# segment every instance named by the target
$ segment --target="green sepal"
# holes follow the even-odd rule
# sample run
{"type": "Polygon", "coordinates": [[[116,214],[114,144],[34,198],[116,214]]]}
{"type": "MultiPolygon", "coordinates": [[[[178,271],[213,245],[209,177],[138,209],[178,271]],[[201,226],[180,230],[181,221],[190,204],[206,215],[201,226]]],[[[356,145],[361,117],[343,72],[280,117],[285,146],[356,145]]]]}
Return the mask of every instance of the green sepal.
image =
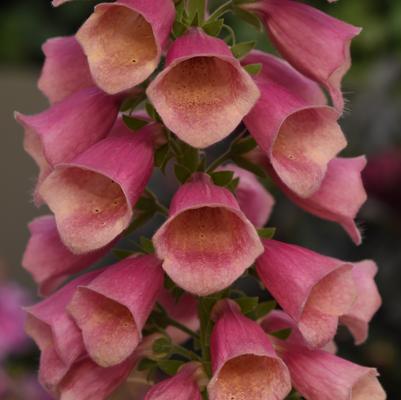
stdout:
{"type": "Polygon", "coordinates": [[[132,117],[127,115],[123,115],[123,120],[127,127],[134,131],[138,131],[149,123],[149,121],[140,118],[134,117],[132,117]]]}
{"type": "Polygon", "coordinates": [[[169,376],[173,376],[177,374],[178,370],[185,362],[180,360],[175,360],[169,359],[171,360],[159,360],[158,365],[159,369],[169,376]]]}
{"type": "Polygon", "coordinates": [[[251,51],[255,48],[257,42],[253,41],[248,41],[244,42],[238,43],[231,47],[231,50],[234,56],[238,59],[240,59],[244,57],[251,51]]]}
{"type": "Polygon", "coordinates": [[[256,63],[254,64],[249,64],[244,66],[243,68],[251,75],[255,75],[259,74],[263,67],[261,63],[256,63]]]}
{"type": "Polygon", "coordinates": [[[231,158],[234,163],[235,163],[242,168],[247,170],[251,172],[260,177],[265,177],[265,171],[259,166],[253,163],[245,158],[240,156],[241,155],[233,155],[231,158]]]}
{"type": "Polygon", "coordinates": [[[274,236],[276,232],[276,228],[274,227],[270,227],[266,228],[259,228],[257,231],[259,236],[264,239],[272,239],[274,236]]]}
{"type": "Polygon", "coordinates": [[[269,333],[271,335],[279,339],[284,340],[289,339],[287,338],[291,335],[292,329],[290,328],[284,328],[286,329],[282,329],[275,332],[269,333]]]}
{"type": "Polygon", "coordinates": [[[228,171],[220,171],[214,172],[210,175],[215,185],[226,187],[232,181],[234,176],[234,171],[230,171],[226,170],[228,171]]]}

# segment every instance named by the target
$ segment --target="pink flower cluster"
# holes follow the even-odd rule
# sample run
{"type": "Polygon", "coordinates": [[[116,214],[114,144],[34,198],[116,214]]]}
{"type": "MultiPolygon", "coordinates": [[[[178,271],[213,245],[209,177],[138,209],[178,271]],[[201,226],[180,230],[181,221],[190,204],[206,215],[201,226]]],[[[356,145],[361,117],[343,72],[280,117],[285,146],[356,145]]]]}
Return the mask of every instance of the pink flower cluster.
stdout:
{"type": "MultiPolygon", "coordinates": [[[[349,262],[324,256],[307,249],[270,239],[262,227],[268,222],[275,200],[251,171],[261,170],[299,207],[320,218],[340,224],[357,245],[362,238],[354,219],[366,198],[360,174],[366,164],[365,157],[345,158],[337,156],[347,143],[338,121],[345,107],[340,84],[350,65],[350,42],[361,30],[331,17],[297,0],[230,1],[210,14],[203,0],[119,0],[98,5],[75,36],[50,39],[42,46],[46,59],[38,85],[51,104],[47,110],[32,116],[15,113],[25,132],[24,147],[41,169],[33,195],[36,205],[46,204],[53,213],[36,219],[29,225],[31,236],[23,258],[23,267],[31,273],[44,300],[27,308],[26,330],[41,349],[39,381],[56,398],[63,400],[104,400],[124,382],[149,370],[148,381],[154,383],[145,400],[245,400],[281,400],[294,389],[307,400],[385,400],[376,369],[363,367],[335,356],[332,343],[339,323],[348,327],[358,345],[367,339],[369,323],[381,302],[374,280],[377,268],[373,261],[349,262]],[[167,162],[175,157],[182,184],[171,201],[167,217],[144,249],[108,266],[76,276],[111,251],[119,239],[127,236],[150,205],[154,214],[164,208],[146,188],[155,166],[160,167],[161,155],[167,162]],[[218,38],[226,10],[261,20],[282,58],[254,50],[238,56],[238,47],[218,38]],[[256,314],[266,304],[258,303],[246,311],[247,296],[229,288],[247,272],[260,280],[281,309],[256,314]],[[206,166],[204,149],[229,136],[242,123],[247,133],[234,141],[225,157],[206,166]],[[170,364],[177,366],[171,377],[157,383],[154,372],[170,364]],[[180,345],[192,336],[194,351],[180,345]]],[[[52,0],[55,7],[69,0],[52,0]]]]}

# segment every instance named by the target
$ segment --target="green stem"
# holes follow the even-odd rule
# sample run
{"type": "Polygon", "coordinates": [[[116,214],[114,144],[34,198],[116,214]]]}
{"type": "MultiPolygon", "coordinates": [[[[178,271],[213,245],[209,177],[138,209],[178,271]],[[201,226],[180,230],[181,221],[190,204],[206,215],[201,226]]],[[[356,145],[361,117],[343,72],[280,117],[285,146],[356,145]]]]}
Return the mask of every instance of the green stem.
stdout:
{"type": "Polygon", "coordinates": [[[215,169],[226,161],[230,159],[231,153],[231,148],[224,153],[213,161],[208,167],[206,170],[207,173],[210,173],[214,171],[215,169]]]}
{"type": "Polygon", "coordinates": [[[146,187],[145,192],[154,202],[156,207],[156,210],[160,213],[165,216],[168,216],[169,211],[168,210],[164,205],[160,203],[156,195],[148,188],[147,189],[146,187]]]}
{"type": "Polygon", "coordinates": [[[220,6],[212,13],[208,19],[208,21],[211,21],[220,17],[231,10],[232,4],[232,0],[230,0],[220,6]]]}
{"type": "Polygon", "coordinates": [[[174,345],[172,348],[172,352],[174,352],[174,353],[182,356],[190,360],[195,360],[201,362],[202,362],[202,358],[197,354],[192,351],[185,348],[179,345],[174,345]]]}
{"type": "Polygon", "coordinates": [[[189,335],[195,339],[199,339],[199,334],[182,324],[175,320],[170,318],[171,317],[167,317],[167,318],[169,325],[173,326],[178,329],[189,335]]]}

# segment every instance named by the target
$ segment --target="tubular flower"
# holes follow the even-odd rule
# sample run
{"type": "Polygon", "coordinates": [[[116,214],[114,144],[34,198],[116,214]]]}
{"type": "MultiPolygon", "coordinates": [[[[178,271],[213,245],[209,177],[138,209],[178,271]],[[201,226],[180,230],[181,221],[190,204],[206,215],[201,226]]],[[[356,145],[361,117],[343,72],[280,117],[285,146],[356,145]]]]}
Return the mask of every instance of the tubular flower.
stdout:
{"type": "Polygon", "coordinates": [[[153,135],[157,129],[157,125],[149,125],[135,135],[119,120],[112,133],[107,137],[68,163],[59,164],[41,185],[39,192],[41,196],[55,215],[57,225],[61,238],[66,246],[75,254],[79,254],[92,251],[104,247],[119,235],[130,223],[133,213],[132,209],[145,188],[152,171],[153,163],[153,135]]]}
{"type": "Polygon", "coordinates": [[[235,304],[230,301],[217,305],[220,314],[213,329],[211,339],[211,347],[213,376],[208,386],[209,399],[213,400],[234,399],[264,400],[275,399],[279,400],[284,399],[291,389],[289,373],[285,365],[275,352],[269,339],[258,324],[242,315],[235,304]]]}
{"type": "Polygon", "coordinates": [[[297,323],[300,331],[311,346],[316,347],[321,347],[330,341],[336,333],[339,318],[349,312],[356,299],[357,293],[352,273],[353,264],[321,255],[301,247],[287,244],[273,240],[264,241],[265,252],[257,259],[256,266],[258,274],[265,286],[281,306],[297,323]]]}
{"type": "Polygon", "coordinates": [[[148,87],[147,94],[166,126],[185,142],[197,148],[204,148],[225,138],[237,127],[243,118],[251,109],[259,97],[259,91],[247,72],[242,69],[239,61],[235,59],[227,45],[222,40],[207,35],[199,29],[191,29],[188,33],[176,40],[170,48],[167,55],[165,68],[148,87]]]}
{"type": "Polygon", "coordinates": [[[68,306],[68,310],[81,330],[86,349],[91,358],[99,365],[103,367],[115,366],[130,357],[142,339],[142,329],[155,303],[163,284],[163,274],[159,262],[154,256],[143,256],[131,257],[109,267],[101,274],[88,284],[79,286],[68,306]]]}
{"type": "Polygon", "coordinates": [[[268,157],[273,170],[280,178],[282,182],[300,197],[308,197],[318,190],[327,170],[327,165],[346,145],[346,140],[337,121],[340,116],[338,112],[325,104],[324,96],[318,86],[312,81],[303,76],[284,61],[270,55],[259,52],[255,52],[244,60],[244,63],[261,63],[263,67],[261,74],[254,79],[261,92],[261,97],[250,113],[245,117],[244,121],[251,134],[268,157]]]}
{"type": "Polygon", "coordinates": [[[274,311],[268,315],[262,323],[264,330],[268,333],[287,328],[291,329],[291,336],[285,341],[273,338],[281,357],[289,369],[293,385],[302,396],[307,400],[360,400],[364,399],[385,400],[386,396],[377,378],[378,374],[376,369],[358,365],[336,356],[329,352],[319,349],[309,349],[302,340],[301,336],[293,322],[283,311],[274,311]]]}
{"type": "Polygon", "coordinates": [[[344,105],[344,101],[341,91],[341,80],[351,66],[350,47],[351,41],[360,33],[361,29],[334,18],[312,7],[293,0],[259,0],[242,6],[250,11],[256,11],[262,18],[270,38],[282,55],[297,69],[306,76],[320,83],[327,88],[338,111],[342,112],[344,105]]]}
{"type": "Polygon", "coordinates": [[[241,211],[235,197],[226,189],[213,184],[209,176],[200,173],[194,175],[192,181],[182,186],[175,195],[170,206],[169,218],[154,235],[153,240],[157,254],[163,261],[163,268],[173,281],[182,288],[196,295],[206,295],[226,288],[244,272],[263,251],[263,247],[254,227],[241,211]]]}
{"type": "Polygon", "coordinates": [[[43,296],[47,296],[60,286],[69,276],[82,270],[90,266],[104,256],[110,249],[110,247],[106,247],[94,252],[83,255],[76,255],[66,248],[62,242],[59,235],[54,217],[50,215],[35,218],[29,225],[31,236],[23,256],[22,265],[25,269],[31,273],[35,281],[39,287],[39,293],[43,296]]]}
{"type": "Polygon", "coordinates": [[[141,83],[149,77],[158,66],[163,48],[169,36],[175,16],[175,10],[172,0],[155,0],[151,1],[135,0],[120,0],[112,3],[102,3],[96,6],[94,12],[79,30],[76,36],[87,57],[92,75],[97,85],[107,93],[114,94],[130,89],[141,83]]]}

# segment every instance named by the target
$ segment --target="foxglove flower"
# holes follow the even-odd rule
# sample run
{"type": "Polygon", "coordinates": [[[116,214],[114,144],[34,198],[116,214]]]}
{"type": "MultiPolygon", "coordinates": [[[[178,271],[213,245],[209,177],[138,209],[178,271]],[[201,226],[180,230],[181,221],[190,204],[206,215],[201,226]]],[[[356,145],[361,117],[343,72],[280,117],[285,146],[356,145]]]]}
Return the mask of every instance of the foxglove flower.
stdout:
{"type": "Polygon", "coordinates": [[[144,400],[200,400],[202,399],[197,381],[202,374],[201,369],[201,365],[197,363],[188,363],[181,368],[176,375],[153,386],[146,395],[144,400]]]}
{"type": "Polygon", "coordinates": [[[194,175],[191,181],[181,186],[171,202],[169,218],[159,229],[153,237],[153,241],[157,254],[163,261],[163,268],[173,281],[188,292],[198,295],[206,295],[224,289],[239,277],[263,251],[263,247],[254,227],[241,211],[235,198],[227,189],[214,185],[208,175],[200,173],[194,175]]]}
{"type": "Polygon", "coordinates": [[[291,200],[297,205],[308,212],[323,219],[339,223],[357,245],[362,242],[361,234],[354,220],[359,210],[366,200],[367,196],[362,182],[361,173],[366,164],[366,160],[364,156],[352,158],[336,158],[329,163],[327,171],[319,189],[308,198],[302,198],[288,188],[280,179],[274,171],[270,164],[266,166],[270,174],[276,183],[291,200]]]}
{"type": "Polygon", "coordinates": [[[381,305],[381,298],[374,280],[374,278],[377,273],[377,266],[372,260],[365,260],[355,264],[352,272],[357,290],[357,298],[351,309],[344,315],[340,318],[340,322],[348,327],[354,337],[356,344],[361,344],[367,339],[368,333],[369,323],[381,305]]]}
{"type": "Polygon", "coordinates": [[[274,240],[266,240],[264,243],[265,251],[262,256],[257,259],[256,266],[258,274],[265,286],[284,310],[297,322],[299,329],[309,344],[315,347],[321,347],[330,341],[336,333],[339,317],[343,316],[351,309],[357,294],[352,272],[353,265],[349,263],[321,255],[304,248],[279,242],[274,240]]]}
{"type": "Polygon", "coordinates": [[[204,148],[221,140],[227,136],[233,131],[256,102],[259,96],[259,91],[249,75],[241,67],[239,61],[235,59],[225,41],[206,35],[202,30],[194,28],[174,42],[168,51],[165,68],[148,87],[147,92],[148,97],[153,104],[163,120],[164,124],[186,143],[198,148],[204,148]]]}
{"type": "Polygon", "coordinates": [[[85,353],[85,349],[82,339],[81,333],[74,322],[66,312],[65,308],[69,302],[77,286],[87,284],[99,274],[99,270],[84,275],[69,283],[54,294],[41,302],[29,307],[25,308],[27,315],[25,329],[28,335],[32,337],[41,351],[39,373],[39,379],[41,383],[49,392],[54,393],[58,385],[70,368],[73,363],[85,353]]]}
{"type": "Polygon", "coordinates": [[[47,215],[35,219],[29,224],[29,228],[31,235],[23,257],[22,264],[25,269],[31,273],[35,281],[39,287],[39,293],[44,296],[48,296],[52,292],[68,277],[90,266],[101,258],[109,251],[110,247],[106,247],[94,252],[89,253],[82,255],[75,255],[62,243],[57,229],[55,220],[53,216],[47,215]]]}
{"type": "Polygon", "coordinates": [[[254,11],[262,17],[270,38],[282,55],[297,69],[303,74],[325,86],[330,93],[334,104],[338,111],[342,112],[344,105],[344,101],[341,91],[341,80],[351,65],[350,48],[351,40],[360,33],[361,29],[334,18],[312,7],[293,0],[258,0],[242,6],[250,11],[254,11]]]}
{"type": "Polygon", "coordinates": [[[211,348],[213,376],[208,386],[209,400],[219,400],[235,398],[244,398],[254,400],[284,399],[291,389],[290,378],[288,371],[285,365],[277,355],[268,337],[257,323],[243,316],[232,301],[226,301],[217,305],[220,309],[217,321],[213,329],[211,339],[211,348]]]}
{"type": "Polygon", "coordinates": [[[154,0],[150,1],[136,0],[120,0],[112,3],[102,3],[96,6],[94,12],[79,30],[76,36],[87,57],[92,75],[97,85],[106,92],[110,94],[115,94],[132,88],[146,80],[158,66],[163,48],[167,41],[175,18],[175,8],[172,0],[154,0]]]}
{"type": "Polygon", "coordinates": [[[275,202],[272,196],[257,179],[255,175],[244,169],[239,167],[234,164],[227,164],[220,168],[222,170],[228,170],[234,172],[234,177],[240,179],[239,183],[236,190],[236,196],[241,209],[249,220],[257,227],[263,227],[269,219],[275,202]]]}
{"type": "Polygon", "coordinates": [[[117,121],[112,133],[107,137],[68,163],[59,164],[43,183],[38,192],[54,213],[61,238],[64,243],[73,253],[80,254],[102,248],[118,236],[129,224],[133,215],[132,209],[145,188],[153,168],[153,134],[158,130],[158,126],[154,124],[146,127],[134,134],[121,121],[117,121]]]}
{"type": "Polygon", "coordinates": [[[243,63],[261,63],[263,67],[262,73],[255,80],[261,92],[261,97],[256,105],[244,120],[246,126],[261,148],[267,155],[274,171],[289,188],[301,197],[308,197],[318,190],[326,173],[327,165],[346,145],[346,140],[337,121],[339,113],[326,105],[321,91],[315,83],[304,77],[285,62],[273,56],[259,52],[254,52],[245,59],[243,63]]]}
{"type": "Polygon", "coordinates": [[[47,40],[42,47],[45,57],[45,61],[40,78],[38,82],[38,87],[51,103],[59,102],[70,95],[84,88],[95,86],[89,70],[89,66],[85,55],[75,37],[71,36],[67,37],[58,37],[47,40]]]}
{"type": "Polygon", "coordinates": [[[69,312],[81,330],[86,349],[91,358],[99,365],[103,367],[115,366],[130,357],[142,339],[142,329],[154,306],[163,284],[163,275],[160,261],[153,256],[149,255],[128,258],[108,267],[105,271],[88,284],[79,286],[68,306],[69,312]]]}

